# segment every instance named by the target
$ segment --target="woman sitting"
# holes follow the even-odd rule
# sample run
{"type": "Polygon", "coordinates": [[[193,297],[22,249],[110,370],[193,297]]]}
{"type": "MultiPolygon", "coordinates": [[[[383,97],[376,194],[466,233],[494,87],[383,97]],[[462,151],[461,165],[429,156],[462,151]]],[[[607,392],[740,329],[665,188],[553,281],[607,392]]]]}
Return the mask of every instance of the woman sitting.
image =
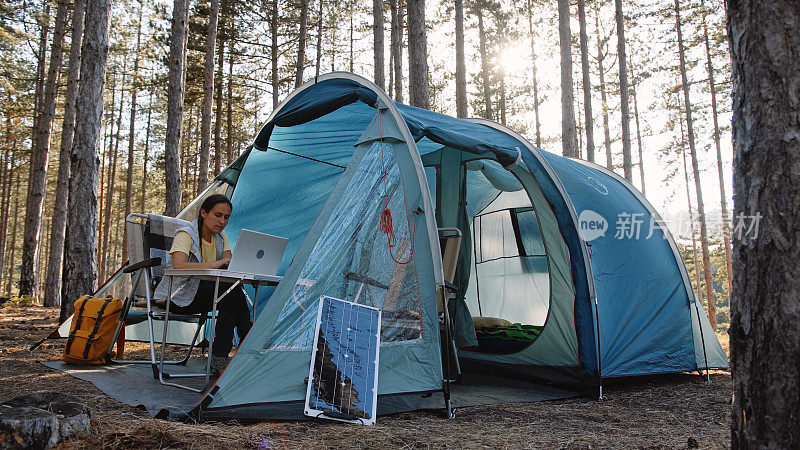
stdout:
{"type": "MultiPolygon", "coordinates": [[[[228,267],[232,255],[227,237],[223,231],[229,220],[232,210],[232,205],[229,199],[218,193],[206,198],[203,202],[197,219],[177,232],[169,252],[172,257],[172,267],[176,269],[223,269],[228,267]]],[[[228,356],[233,344],[233,333],[235,328],[241,342],[247,334],[252,326],[250,314],[242,287],[238,286],[230,292],[218,302],[211,366],[217,374],[224,370],[229,360],[228,356]]],[[[214,294],[215,282],[193,278],[181,278],[175,277],[172,283],[172,295],[170,299],[170,312],[178,314],[206,314],[212,310],[214,294]]],[[[155,298],[168,298],[169,281],[166,276],[158,286],[155,293],[155,298]]],[[[218,294],[222,294],[230,288],[231,284],[219,282],[218,294]]]]}

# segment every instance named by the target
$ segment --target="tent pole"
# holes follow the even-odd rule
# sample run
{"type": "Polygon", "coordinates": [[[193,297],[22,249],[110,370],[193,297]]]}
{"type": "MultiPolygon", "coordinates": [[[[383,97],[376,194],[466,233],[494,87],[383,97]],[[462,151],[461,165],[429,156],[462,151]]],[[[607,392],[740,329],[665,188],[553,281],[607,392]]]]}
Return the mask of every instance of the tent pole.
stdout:
{"type": "MultiPolygon", "coordinates": [[[[698,328],[700,333],[701,339],[701,344],[703,349],[703,353],[706,372],[706,383],[710,383],[710,375],[709,366],[707,358],[706,349],[703,331],[702,324],[700,317],[699,309],[696,301],[693,302],[695,309],[698,321],[698,328]]],[[[702,377],[702,372],[700,372],[700,373],[702,377]]]]}
{"type": "Polygon", "coordinates": [[[594,298],[596,331],[597,353],[597,368],[599,387],[599,394],[598,401],[603,402],[605,399],[603,395],[602,380],[601,359],[600,350],[601,352],[600,341],[600,331],[599,322],[598,303],[596,295],[594,298]]]}
{"type": "MultiPolygon", "coordinates": [[[[444,312],[445,332],[445,339],[448,343],[443,347],[445,350],[445,363],[443,369],[443,392],[445,403],[445,411],[448,418],[455,418],[455,412],[452,407],[450,395],[450,342],[452,342],[452,336],[449,312],[448,298],[445,297],[446,288],[443,286],[438,289],[442,298],[442,303],[444,312]]],[[[442,346],[440,341],[440,343],[440,349],[442,346]]]]}

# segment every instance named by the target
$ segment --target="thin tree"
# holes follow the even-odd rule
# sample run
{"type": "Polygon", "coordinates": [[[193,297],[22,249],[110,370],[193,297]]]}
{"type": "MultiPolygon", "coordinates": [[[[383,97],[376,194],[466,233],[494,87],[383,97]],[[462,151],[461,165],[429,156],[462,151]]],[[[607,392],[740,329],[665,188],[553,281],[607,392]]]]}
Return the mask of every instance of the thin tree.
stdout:
{"type": "Polygon", "coordinates": [[[403,66],[402,62],[403,36],[403,13],[402,0],[390,0],[392,26],[391,31],[391,49],[394,78],[394,101],[403,102],[403,66]]]}
{"type": "Polygon", "coordinates": [[[219,174],[221,170],[222,152],[222,139],[223,101],[222,84],[224,68],[225,28],[225,15],[220,16],[219,26],[220,32],[218,38],[219,54],[218,58],[217,73],[215,80],[215,90],[216,104],[214,134],[214,145],[215,149],[214,160],[214,174],[219,174]]]}
{"type": "Polygon", "coordinates": [[[607,43],[607,39],[601,39],[600,31],[599,12],[599,6],[597,0],[594,4],[595,14],[595,28],[597,44],[597,49],[598,55],[597,59],[599,79],[599,85],[601,96],[601,100],[604,136],[604,143],[606,158],[606,166],[609,171],[614,169],[611,147],[610,129],[609,120],[607,92],[605,81],[605,71],[604,62],[607,52],[604,48],[607,43]]]}
{"type": "Polygon", "coordinates": [[[167,101],[167,125],[164,149],[165,167],[166,201],[165,214],[169,216],[176,216],[181,209],[182,195],[180,164],[180,151],[182,130],[186,57],[188,0],[174,0],[170,39],[168,88],[167,101]]]}
{"type": "Polygon", "coordinates": [[[149,150],[151,127],[151,121],[153,97],[153,93],[151,90],[148,106],[147,123],[145,137],[144,153],[142,163],[142,178],[141,187],[140,210],[142,213],[146,212],[147,173],[149,154],[149,150]]]}
{"type": "Polygon", "coordinates": [[[67,211],[69,192],[70,166],[75,122],[78,85],[80,73],[85,4],[85,0],[76,0],[72,15],[70,52],[63,121],[62,126],[58,174],[56,185],[56,195],[53,210],[50,249],[46,272],[44,299],[44,305],[58,306],[61,301],[62,278],[67,211]]]}
{"type": "Polygon", "coordinates": [[[229,41],[228,62],[227,93],[226,116],[226,151],[227,163],[230,164],[233,160],[233,116],[232,112],[233,96],[233,74],[234,60],[233,56],[235,48],[235,41],[231,38],[229,41]]]}
{"type": "Polygon", "coordinates": [[[682,35],[679,0],[675,0],[675,8],[680,67],[686,119],[688,141],[693,169],[697,202],[698,219],[700,224],[700,232],[704,277],[709,321],[713,329],[716,330],[716,313],[711,275],[706,222],[699,171],[699,164],[696,152],[694,129],[692,114],[692,104],[690,100],[689,85],[686,71],[685,52],[682,35]]]}
{"type": "Polygon", "coordinates": [[[197,187],[196,194],[199,195],[205,190],[208,184],[208,172],[211,142],[211,132],[212,112],[214,97],[214,74],[215,54],[217,35],[217,28],[220,6],[220,0],[211,0],[208,23],[203,84],[202,119],[201,125],[199,173],[197,180],[197,187]]]}
{"type": "Polygon", "coordinates": [[[466,83],[466,71],[464,45],[464,15],[463,0],[455,0],[455,34],[456,56],[456,103],[457,117],[462,118],[468,117],[468,107],[466,83]]]}
{"type": "Polygon", "coordinates": [[[300,17],[297,58],[295,72],[295,87],[299,87],[303,82],[304,72],[306,61],[305,53],[307,36],[308,22],[309,0],[300,0],[301,4],[300,17]]]}
{"type": "Polygon", "coordinates": [[[526,0],[526,7],[529,31],[531,54],[532,84],[534,100],[535,129],[536,137],[536,146],[541,148],[541,126],[539,112],[539,107],[540,105],[538,87],[536,55],[535,42],[536,39],[533,24],[533,12],[531,2],[531,0],[526,0]]]}
{"type": "MultiPolygon", "coordinates": [[[[134,165],[135,125],[136,120],[140,54],[141,46],[142,15],[144,4],[143,0],[140,0],[138,15],[137,26],[136,44],[134,58],[134,62],[131,86],[131,102],[129,122],[128,151],[126,181],[125,200],[124,217],[127,217],[131,212],[133,199],[132,192],[133,185],[134,165]]],[[[122,259],[123,261],[127,260],[127,234],[123,234],[122,259]]]]}
{"type": "Polygon", "coordinates": [[[272,0],[271,3],[270,20],[271,48],[270,52],[271,66],[272,101],[273,109],[277,108],[279,101],[279,82],[278,63],[279,58],[278,35],[279,13],[278,0],[272,0]]]}
{"type": "Polygon", "coordinates": [[[5,289],[5,296],[10,298],[11,294],[15,263],[16,243],[18,230],[20,195],[20,184],[21,186],[19,170],[15,170],[16,179],[15,182],[14,205],[13,218],[13,223],[11,229],[11,236],[9,262],[9,267],[5,289]]]}
{"type": "Polygon", "coordinates": [[[562,123],[562,152],[564,156],[571,157],[578,157],[577,140],[577,135],[575,122],[574,103],[574,86],[572,74],[571,38],[569,0],[558,0],[559,35],[561,62],[561,89],[562,123]]]}
{"type": "Polygon", "coordinates": [[[623,166],[624,176],[630,183],[633,179],[630,134],[629,92],[627,69],[626,45],[624,27],[624,19],[622,5],[622,0],[615,0],[615,13],[617,33],[617,48],[619,68],[620,92],[620,102],[622,133],[623,159],[623,166]]]}
{"type": "Polygon", "coordinates": [[[410,105],[426,109],[430,109],[429,77],[427,59],[427,38],[425,16],[425,0],[407,0],[408,33],[409,81],[410,105]]]}
{"type": "Polygon", "coordinates": [[[319,77],[321,68],[322,47],[323,25],[324,22],[323,17],[323,12],[324,0],[319,0],[318,18],[317,41],[316,50],[315,73],[315,77],[319,77]]]}
{"type": "Polygon", "coordinates": [[[731,448],[800,448],[800,429],[797,425],[800,371],[800,309],[797,301],[800,290],[800,275],[795,257],[800,253],[800,237],[798,233],[800,186],[797,157],[800,152],[800,104],[797,100],[800,62],[796,52],[800,47],[800,8],[795,0],[753,1],[726,1],[728,35],[732,60],[733,112],[732,125],[734,182],[734,214],[736,218],[762,219],[757,231],[734,233],[732,318],[730,330],[733,386],[731,448]]]}
{"type": "MultiPolygon", "coordinates": [[[[110,0],[95,0],[87,3],[84,36],[81,54],[81,63],[73,153],[68,214],[69,234],[65,264],[66,288],[64,292],[67,299],[76,299],[85,294],[94,292],[97,279],[97,231],[96,226],[97,212],[98,150],[103,104],[103,89],[108,51],[108,30],[111,4],[110,0]]],[[[62,301],[61,315],[64,319],[72,313],[73,305],[68,301],[62,301]]]]}
{"type": "Polygon", "coordinates": [[[39,249],[39,237],[42,226],[42,210],[46,188],[49,150],[52,127],[55,114],[55,107],[63,56],[62,48],[69,8],[67,0],[59,0],[57,7],[56,20],[50,52],[50,60],[42,103],[38,113],[32,152],[30,174],[28,182],[28,191],[22,253],[22,265],[20,279],[20,295],[36,296],[38,288],[36,262],[39,249]]]}
{"type": "Polygon", "coordinates": [[[578,5],[580,36],[581,64],[582,72],[582,87],[584,99],[584,114],[586,141],[586,152],[587,160],[591,162],[595,162],[595,148],[593,132],[592,99],[592,89],[591,85],[588,48],[588,42],[586,26],[585,0],[578,0],[578,5]]]}
{"type": "Polygon", "coordinates": [[[483,12],[483,3],[479,1],[475,4],[474,12],[478,20],[479,46],[479,50],[481,61],[481,70],[482,92],[484,99],[484,118],[493,120],[494,116],[491,91],[489,59],[486,42],[487,40],[483,12]]]}
{"type": "Polygon", "coordinates": [[[373,50],[374,76],[375,84],[379,86],[381,89],[385,89],[384,52],[384,29],[383,4],[383,0],[373,0],[373,50]]]}
{"type": "Polygon", "coordinates": [[[723,241],[725,258],[728,277],[728,293],[732,292],[732,259],[730,241],[730,231],[727,203],[727,198],[725,190],[725,179],[723,165],[718,117],[717,94],[717,90],[715,82],[715,71],[712,61],[708,30],[707,25],[707,12],[704,0],[700,0],[703,36],[706,54],[706,68],[708,76],[708,81],[711,98],[712,117],[714,130],[713,135],[716,151],[718,175],[719,177],[720,199],[723,227],[723,241]]]}

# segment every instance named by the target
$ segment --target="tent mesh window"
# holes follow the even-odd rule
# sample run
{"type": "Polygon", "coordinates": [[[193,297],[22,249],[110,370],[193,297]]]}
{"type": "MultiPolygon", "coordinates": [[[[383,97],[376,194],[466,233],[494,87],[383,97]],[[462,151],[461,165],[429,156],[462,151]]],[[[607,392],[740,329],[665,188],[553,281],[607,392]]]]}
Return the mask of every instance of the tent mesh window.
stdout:
{"type": "Polygon", "coordinates": [[[274,349],[306,349],[312,346],[317,300],[323,295],[379,308],[383,311],[381,342],[393,342],[417,339],[422,336],[422,316],[416,263],[412,253],[411,232],[414,226],[414,216],[406,208],[400,173],[390,144],[374,142],[359,163],[327,221],[319,238],[300,273],[296,284],[278,319],[270,347],[274,349]],[[390,251],[386,235],[379,227],[387,196],[397,243],[390,251]]]}

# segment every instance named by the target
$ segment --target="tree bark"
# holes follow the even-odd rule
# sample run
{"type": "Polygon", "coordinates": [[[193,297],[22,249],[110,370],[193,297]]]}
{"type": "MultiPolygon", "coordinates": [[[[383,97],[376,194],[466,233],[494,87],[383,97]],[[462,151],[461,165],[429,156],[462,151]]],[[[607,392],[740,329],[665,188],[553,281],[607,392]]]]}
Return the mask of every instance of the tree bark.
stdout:
{"type": "Polygon", "coordinates": [[[494,115],[491,92],[491,86],[489,76],[489,59],[486,47],[486,35],[483,18],[483,11],[481,2],[475,5],[475,11],[478,21],[479,43],[479,49],[481,61],[481,68],[482,92],[484,99],[484,119],[493,120],[494,115]]]}
{"type": "Polygon", "coordinates": [[[176,216],[181,208],[181,202],[182,192],[180,166],[180,150],[182,129],[186,59],[188,0],[174,0],[170,39],[168,91],[167,100],[167,127],[165,141],[165,178],[166,190],[165,194],[166,202],[165,215],[170,216],[176,216]]]}
{"type": "Polygon", "coordinates": [[[732,59],[733,103],[732,133],[734,152],[734,217],[761,218],[757,232],[734,233],[732,319],[730,328],[733,387],[732,448],[800,448],[800,410],[797,405],[800,394],[800,348],[797,337],[800,333],[800,309],[797,302],[800,289],[800,266],[796,263],[800,250],[800,202],[800,172],[797,167],[800,150],[800,57],[800,7],[796,0],[778,0],[766,2],[739,0],[726,2],[728,35],[732,59]]]}
{"type": "Polygon", "coordinates": [[[116,132],[111,159],[109,163],[108,176],[106,190],[106,196],[103,215],[102,238],[102,250],[100,254],[99,277],[101,281],[106,278],[108,266],[108,248],[110,232],[110,228],[112,221],[112,210],[114,199],[114,192],[116,184],[116,170],[118,162],[120,136],[121,120],[124,108],[124,90],[126,73],[126,66],[127,60],[123,64],[122,78],[120,86],[120,99],[119,112],[117,116],[116,132]]]}
{"type": "Polygon", "coordinates": [[[278,53],[278,27],[279,19],[278,15],[279,11],[278,6],[278,0],[272,0],[271,3],[270,21],[271,49],[270,53],[271,59],[271,76],[273,109],[276,109],[279,103],[279,94],[278,53]]]}
{"type": "Polygon", "coordinates": [[[383,4],[383,0],[373,0],[373,52],[374,72],[375,84],[382,89],[386,89],[385,80],[385,72],[384,67],[385,63],[384,54],[384,29],[383,4]]]}
{"type": "Polygon", "coordinates": [[[701,0],[700,4],[702,21],[702,25],[706,55],[706,67],[708,75],[708,80],[711,97],[712,116],[714,129],[713,138],[715,143],[720,192],[720,199],[723,227],[723,241],[725,258],[728,277],[728,292],[732,294],[732,261],[730,237],[731,229],[730,231],[727,203],[727,198],[725,190],[725,180],[720,138],[720,133],[718,119],[718,111],[716,94],[715,73],[712,61],[710,45],[706,19],[707,12],[704,0],[701,0]]]}
{"type": "Polygon", "coordinates": [[[226,133],[226,146],[227,164],[230,164],[233,160],[233,132],[232,109],[232,103],[233,97],[232,93],[233,89],[233,67],[234,39],[229,39],[229,50],[228,61],[229,59],[227,90],[226,133]]]}
{"type": "Polygon", "coordinates": [[[558,0],[559,35],[561,60],[561,89],[562,123],[562,152],[564,156],[571,157],[577,157],[577,135],[575,123],[574,104],[574,97],[573,93],[574,87],[572,72],[571,40],[570,21],[569,0],[558,0]]]}
{"type": "Polygon", "coordinates": [[[541,138],[539,108],[539,99],[538,86],[536,57],[535,42],[532,14],[533,16],[531,0],[526,0],[526,6],[529,29],[531,54],[532,72],[532,84],[534,100],[535,127],[536,139],[536,146],[541,149],[541,138]]]}
{"type": "Polygon", "coordinates": [[[615,11],[617,34],[617,43],[619,70],[620,90],[620,103],[622,130],[623,164],[624,177],[631,183],[633,178],[632,171],[632,164],[630,134],[629,90],[628,82],[627,69],[626,42],[624,32],[624,19],[622,7],[622,0],[615,0],[616,13],[615,11]]]}
{"type": "Polygon", "coordinates": [[[698,217],[700,224],[700,234],[707,305],[709,319],[712,329],[716,330],[716,321],[715,300],[710,270],[710,262],[706,222],[699,171],[699,163],[696,152],[695,140],[692,115],[692,104],[690,99],[688,78],[686,72],[685,53],[682,36],[679,0],[675,0],[675,8],[680,67],[685,111],[686,116],[688,141],[693,169],[697,202],[698,217]]]}
{"type": "MultiPolygon", "coordinates": [[[[143,0],[140,0],[137,25],[137,33],[131,89],[131,102],[129,122],[128,152],[127,165],[124,217],[127,217],[131,212],[133,199],[132,190],[133,186],[134,166],[135,123],[136,122],[137,106],[139,67],[141,44],[141,27],[143,4],[143,0]]],[[[127,260],[127,234],[123,234],[122,259],[123,261],[127,260]]]]}
{"type": "Polygon", "coordinates": [[[299,87],[303,82],[306,59],[305,55],[306,47],[308,20],[309,0],[300,0],[301,4],[300,19],[300,27],[298,41],[298,48],[295,75],[295,88],[299,87]]]}
{"type": "Polygon", "coordinates": [[[220,19],[219,27],[220,31],[218,40],[219,50],[217,73],[215,80],[215,90],[216,104],[214,134],[214,145],[215,149],[214,162],[214,175],[219,174],[221,170],[222,150],[222,138],[221,134],[223,115],[223,101],[222,84],[224,68],[224,53],[225,41],[224,14],[220,19]]]}
{"type": "Polygon", "coordinates": [[[215,54],[217,35],[217,27],[220,5],[220,0],[211,0],[207,38],[204,73],[202,115],[201,128],[199,174],[197,180],[197,187],[196,194],[199,195],[207,188],[209,175],[208,172],[211,142],[211,132],[212,112],[214,96],[214,72],[215,54]]]}
{"type": "Polygon", "coordinates": [[[641,191],[643,196],[646,196],[645,179],[644,173],[643,150],[640,126],[636,86],[631,90],[634,106],[634,116],[635,120],[637,141],[639,160],[639,168],[641,184],[641,191]]]}
{"type": "MultiPolygon", "coordinates": [[[[5,152],[3,160],[3,168],[2,191],[0,209],[0,214],[3,214],[0,218],[0,278],[5,273],[3,269],[5,264],[8,224],[9,220],[11,182],[13,175],[12,171],[14,156],[12,148],[8,147],[5,152]]],[[[10,135],[10,124],[11,120],[8,116],[6,119],[6,142],[12,142],[10,135]]]]}
{"type": "MultiPolygon", "coordinates": [[[[108,51],[108,31],[110,12],[110,0],[95,0],[87,4],[83,45],[81,55],[81,73],[76,111],[77,111],[72,158],[72,175],[70,183],[70,198],[68,211],[69,234],[65,268],[67,283],[65,293],[67,299],[78,299],[81,295],[95,292],[97,276],[97,261],[96,257],[97,237],[96,229],[98,161],[97,154],[103,105],[103,89],[108,51]]],[[[72,313],[73,306],[70,301],[62,302],[62,316],[72,313]]]]}
{"type": "Polygon", "coordinates": [[[580,35],[581,60],[584,103],[584,114],[586,141],[586,150],[587,160],[591,162],[595,162],[595,148],[593,132],[592,99],[592,90],[591,86],[590,73],[588,49],[588,41],[586,27],[585,0],[578,0],[578,4],[580,35]]]}
{"type": "Polygon", "coordinates": [[[468,105],[466,83],[466,71],[464,47],[464,15],[463,0],[455,0],[455,28],[456,62],[456,103],[457,117],[462,118],[468,117],[468,105]]]}
{"type": "Polygon", "coordinates": [[[391,48],[394,71],[394,100],[398,102],[403,102],[403,71],[402,67],[403,39],[403,11],[402,0],[390,0],[391,13],[392,19],[391,42],[391,48]]]}
{"type": "Polygon", "coordinates": [[[55,107],[63,56],[62,48],[69,8],[66,0],[59,0],[57,8],[56,19],[50,53],[50,60],[42,103],[38,113],[39,117],[36,124],[34,144],[31,160],[31,166],[29,182],[22,254],[22,266],[20,280],[20,295],[28,295],[37,297],[38,292],[37,267],[35,263],[38,257],[39,247],[39,237],[42,226],[42,209],[46,192],[48,157],[52,127],[55,114],[55,107]]]}
{"type": "Polygon", "coordinates": [[[83,35],[84,15],[86,4],[85,0],[76,0],[72,16],[70,53],[61,140],[59,160],[59,168],[56,186],[56,194],[53,211],[49,257],[46,270],[47,274],[45,283],[44,302],[46,306],[60,306],[66,224],[69,193],[70,168],[75,120],[77,96],[81,62],[81,48],[83,35]]]}
{"type": "Polygon", "coordinates": [[[596,1],[594,5],[595,13],[595,26],[597,45],[597,49],[598,55],[597,60],[600,86],[601,100],[604,135],[604,144],[606,156],[606,166],[608,170],[614,170],[613,159],[611,151],[611,145],[607,95],[605,83],[605,69],[603,64],[606,54],[603,48],[606,41],[602,39],[600,34],[599,11],[598,3],[596,1]]]}
{"type": "Polygon", "coordinates": [[[146,206],[147,178],[147,167],[149,156],[149,147],[151,127],[151,121],[153,97],[153,94],[151,90],[148,107],[147,126],[145,136],[145,142],[143,159],[142,164],[142,180],[141,191],[140,210],[143,214],[147,212],[146,206]]]}
{"type": "Polygon", "coordinates": [[[317,41],[316,57],[315,68],[315,77],[319,77],[320,73],[321,66],[322,46],[323,24],[323,12],[324,0],[319,0],[318,20],[317,41]]]}
{"type": "Polygon", "coordinates": [[[11,237],[9,261],[9,267],[6,284],[5,297],[11,297],[14,270],[16,247],[16,242],[19,214],[20,192],[20,183],[21,185],[19,171],[15,169],[16,175],[14,201],[13,223],[11,233],[11,237]]]}
{"type": "Polygon", "coordinates": [[[694,291],[702,304],[703,296],[701,288],[702,285],[700,277],[700,267],[698,261],[694,214],[693,213],[690,188],[688,173],[688,168],[686,156],[686,146],[684,128],[684,120],[680,116],[682,113],[679,106],[678,111],[680,127],[680,139],[681,145],[680,149],[683,162],[684,178],[686,191],[688,212],[689,212],[691,237],[692,239],[692,248],[693,262],[695,273],[695,284],[694,291]]]}
{"type": "Polygon", "coordinates": [[[410,105],[430,110],[430,101],[427,56],[427,38],[425,16],[425,0],[407,0],[408,31],[409,83],[410,105]]]}

